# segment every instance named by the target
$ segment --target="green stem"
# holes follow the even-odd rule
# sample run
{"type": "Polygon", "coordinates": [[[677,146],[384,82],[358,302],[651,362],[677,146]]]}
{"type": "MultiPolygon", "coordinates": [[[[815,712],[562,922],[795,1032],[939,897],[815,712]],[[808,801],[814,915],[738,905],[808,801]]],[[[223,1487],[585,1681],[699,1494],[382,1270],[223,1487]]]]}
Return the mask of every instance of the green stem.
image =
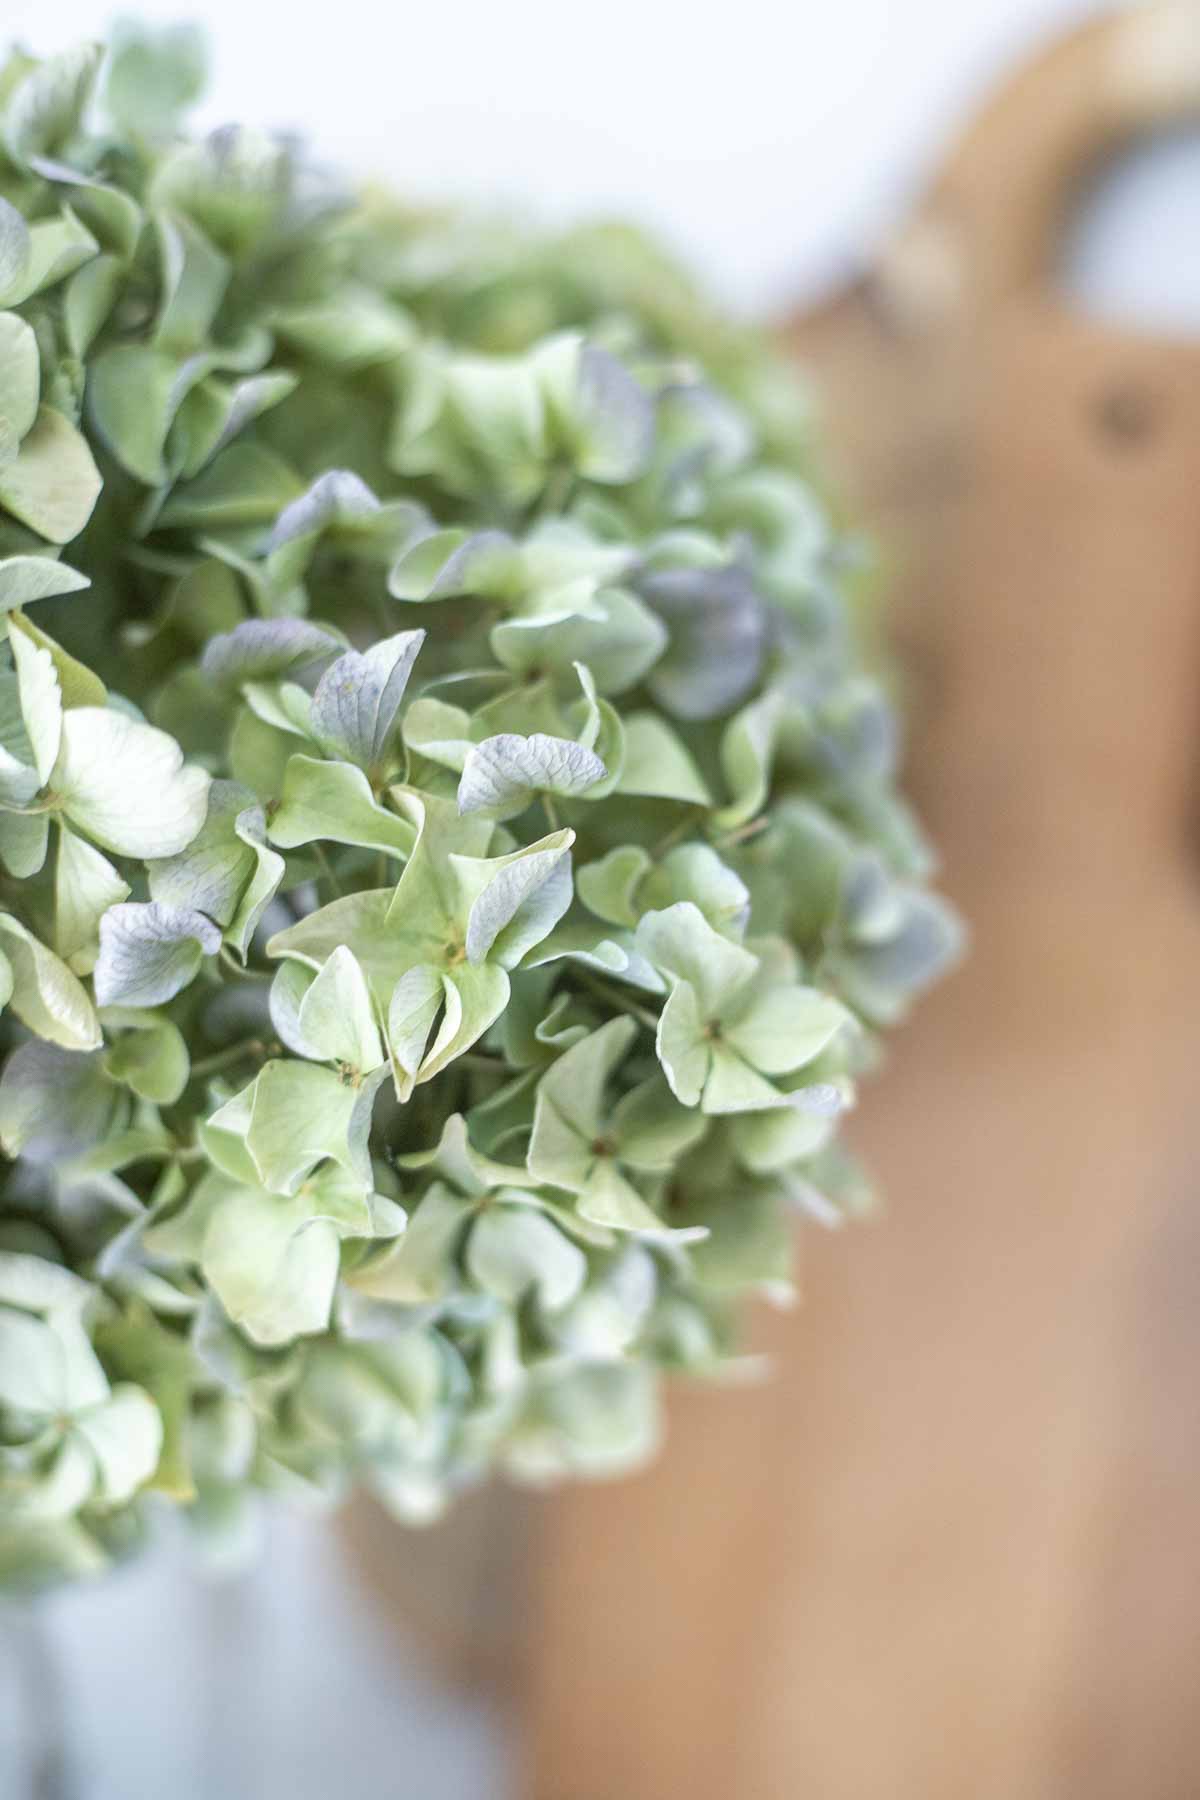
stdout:
{"type": "Polygon", "coordinates": [[[250,1057],[261,1058],[266,1055],[267,1047],[260,1039],[248,1039],[228,1046],[194,1062],[191,1067],[191,1077],[203,1077],[220,1071],[250,1057]]]}
{"type": "Polygon", "coordinates": [[[638,1004],[584,967],[577,966],[573,973],[581,983],[609,1005],[634,1017],[651,1031],[657,1033],[659,1017],[638,1004]]]}
{"type": "Polygon", "coordinates": [[[218,960],[222,966],[237,978],[243,980],[258,980],[263,978],[262,973],[242,964],[227,946],[222,946],[218,956],[218,960]]]}
{"type": "Polygon", "coordinates": [[[716,839],[716,848],[728,848],[749,840],[767,829],[770,822],[765,816],[760,816],[716,839]]]}
{"type": "Polygon", "coordinates": [[[561,513],[565,510],[575,485],[575,472],[568,464],[562,464],[551,471],[539,502],[532,513],[535,521],[561,513]]]}
{"type": "Polygon", "coordinates": [[[656,844],[652,852],[654,859],[659,860],[670,849],[693,833],[696,823],[695,814],[689,814],[662,837],[656,844]]]}
{"type": "Polygon", "coordinates": [[[332,895],[334,899],[343,897],[343,890],[323,845],[318,841],[314,841],[312,846],[315,858],[322,872],[322,877],[328,884],[332,890],[332,895]]]}

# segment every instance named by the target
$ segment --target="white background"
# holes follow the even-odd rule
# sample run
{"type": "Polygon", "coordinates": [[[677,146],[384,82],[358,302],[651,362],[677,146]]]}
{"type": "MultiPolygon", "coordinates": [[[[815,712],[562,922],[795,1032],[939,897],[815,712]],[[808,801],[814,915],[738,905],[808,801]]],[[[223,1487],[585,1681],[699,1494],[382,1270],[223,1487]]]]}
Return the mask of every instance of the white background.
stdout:
{"type": "MultiPolygon", "coordinates": [[[[514,198],[550,217],[619,212],[656,224],[733,299],[748,308],[774,308],[819,290],[857,260],[915,187],[951,131],[1005,66],[1065,24],[1104,9],[1094,0],[717,0],[606,0],[592,6],[552,0],[338,0],[333,4],[257,0],[145,0],[129,10],[164,21],[196,16],[209,27],[214,49],[213,99],[205,120],[301,127],[327,157],[365,174],[382,174],[416,195],[514,198]]],[[[108,10],[82,0],[8,0],[0,29],[40,50],[101,31],[108,10]]]]}

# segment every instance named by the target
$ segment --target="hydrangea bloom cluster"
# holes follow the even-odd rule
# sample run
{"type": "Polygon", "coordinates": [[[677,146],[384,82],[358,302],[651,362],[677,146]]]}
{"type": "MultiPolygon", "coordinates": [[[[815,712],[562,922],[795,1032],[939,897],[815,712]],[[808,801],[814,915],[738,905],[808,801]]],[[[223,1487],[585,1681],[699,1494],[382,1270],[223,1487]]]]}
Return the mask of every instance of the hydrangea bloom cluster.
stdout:
{"type": "Polygon", "coordinates": [[[927,856],[895,790],[891,714],[852,642],[841,543],[807,473],[807,419],[790,375],[757,341],[709,315],[676,271],[630,233],[605,229],[547,243],[342,192],[285,141],[234,128],[197,141],[177,125],[199,82],[194,41],[175,32],[0,68],[0,1136],[0,1577],[22,1581],[88,1572],[134,1543],[165,1502],[222,1541],[244,1538],[261,1491],[336,1496],[359,1480],[414,1520],[495,1465],[529,1478],[617,1469],[652,1447],[662,1370],[717,1371],[735,1354],[738,1304],[752,1292],[786,1295],[796,1209],[836,1220],[858,1191],[836,1131],[874,1042],[953,949],[954,922],[925,886],[927,856]]]}

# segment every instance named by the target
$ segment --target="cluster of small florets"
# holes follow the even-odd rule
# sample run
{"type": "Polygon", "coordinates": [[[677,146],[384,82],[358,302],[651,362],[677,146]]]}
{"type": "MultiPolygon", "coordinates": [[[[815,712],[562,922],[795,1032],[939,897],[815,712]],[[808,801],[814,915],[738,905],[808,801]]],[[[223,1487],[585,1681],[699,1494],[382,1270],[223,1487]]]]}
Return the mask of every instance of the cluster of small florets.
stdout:
{"type": "Polygon", "coordinates": [[[166,1501],[207,1531],[243,1535],[256,1493],[281,1488],[336,1495],[360,1480],[412,1519],[495,1465],[527,1478],[621,1468],[653,1446],[661,1371],[714,1371],[734,1353],[737,1306],[748,1294],[786,1295],[796,1212],[836,1220],[859,1191],[836,1134],[873,1040],[946,959],[954,934],[895,788],[891,715],[854,651],[839,541],[807,473],[807,419],[790,374],[751,338],[709,316],[672,268],[627,232],[595,231],[550,244],[336,193],[284,142],[240,129],[189,140],[176,123],[198,80],[192,39],[126,37],[104,65],[98,49],[0,67],[0,1141],[0,1569],[21,1581],[93,1569],[132,1541],[166,1501]]]}

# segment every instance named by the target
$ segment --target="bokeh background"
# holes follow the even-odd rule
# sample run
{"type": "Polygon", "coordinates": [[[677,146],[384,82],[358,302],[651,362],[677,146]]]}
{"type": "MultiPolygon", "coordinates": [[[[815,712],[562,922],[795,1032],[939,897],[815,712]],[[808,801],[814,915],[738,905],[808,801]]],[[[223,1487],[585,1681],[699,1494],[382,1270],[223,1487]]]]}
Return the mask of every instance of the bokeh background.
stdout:
{"type": "MultiPolygon", "coordinates": [[[[837,6],[745,0],[734,9],[682,8],[668,0],[608,0],[602,9],[510,0],[507,5],[382,7],[367,0],[288,10],[261,0],[146,1],[139,16],[176,21],[183,12],[207,27],[213,80],[202,120],[238,119],[302,131],[330,160],[419,196],[501,206],[542,219],[628,216],[659,230],[735,309],[774,321],[807,316],[796,341],[836,371],[825,405],[852,408],[854,422],[832,433],[852,463],[871,411],[911,403],[904,385],[870,387],[882,365],[863,337],[861,378],[841,296],[888,257],[949,144],[990,93],[1057,34],[1107,11],[1084,0],[841,0],[837,6]]],[[[625,1521],[654,1541],[653,1503],[630,1515],[618,1490],[551,1528],[561,1580],[569,1584],[541,1617],[562,1657],[563,1679],[547,1678],[544,1668],[523,1707],[495,1675],[497,1587],[518,1609],[529,1519],[486,1527],[486,1542],[468,1526],[458,1550],[473,1566],[492,1659],[481,1678],[460,1583],[438,1590],[448,1552],[397,1550],[398,1581],[379,1576],[389,1550],[373,1524],[367,1556],[344,1532],[305,1518],[279,1519],[265,1557],[247,1576],[201,1577],[180,1547],[88,1593],[49,1601],[40,1625],[35,1669],[26,1627],[10,1620],[0,1641],[0,1793],[18,1796],[31,1753],[31,1732],[63,1748],[44,1800],[528,1800],[531,1732],[546,1733],[536,1800],[678,1800],[688,1758],[657,1760],[643,1737],[618,1788],[560,1772],[592,1753],[563,1687],[571,1681],[572,1608],[594,1604],[594,1584],[577,1578],[593,1544],[595,1558],[617,1557],[625,1521]],[[562,1533],[591,1532],[573,1560],[562,1533]],[[447,1630],[437,1631],[439,1592],[445,1592],[447,1630]]],[[[1188,1512],[1188,1429],[1200,1440],[1177,1343],[1166,1330],[1121,1406],[1136,1414],[1162,1359],[1184,1396],[1140,1448],[1136,1431],[1121,1437],[1122,1456],[1149,1471],[1145,1499],[1117,1533],[1158,1538],[1160,1598],[1142,1605],[1136,1567],[1115,1558],[1106,1601],[1071,1613],[1070,1638],[1129,1630],[1152,1664],[1174,1669],[1157,1762],[1108,1766],[1089,1720],[1113,1707],[1120,1716],[1120,1678],[1076,1680],[1082,1654],[1069,1649],[1025,1667],[1026,1687],[1037,1690],[1032,1712],[1013,1701],[1022,1651],[996,1648],[997,1679],[1010,1685],[974,1736],[937,1719],[926,1692],[919,1754],[896,1733],[895,1779],[877,1761],[823,1748],[812,1733],[780,1731],[769,1711],[753,1727],[764,1748],[723,1789],[738,1800],[1187,1800],[1200,1791],[1200,1759],[1182,1716],[1200,1646],[1200,1592],[1191,1591],[1200,1518],[1188,1512]],[[1031,1715],[1051,1722],[1044,1757],[987,1761],[1031,1715]],[[1179,1582],[1162,1575],[1178,1546],[1179,1582]]],[[[1141,334],[1182,346],[1200,329],[1200,142],[1176,131],[1124,159],[1061,225],[1056,266],[1046,273],[1065,310],[1112,331],[1119,348],[1141,334]]],[[[1009,1147],[981,1130],[950,1169],[938,1157],[937,1045],[955,1046],[955,1008],[973,1007],[969,1037],[1007,1031],[1001,1084],[1024,1096],[1032,1187],[1010,1196],[1027,1225],[1051,1190],[1088,1165],[1086,1086],[1064,1089],[1065,1113],[1057,1115],[1053,1075],[1042,1103],[1029,1095],[1039,1057],[1078,1062],[1079,1043],[1034,1036],[1023,1075],[1020,1027],[988,1010],[983,991],[939,1002],[924,1074],[928,1148],[923,1166],[909,1130],[900,1194],[930,1192],[947,1213],[1009,1147]]],[[[870,1733],[874,1697],[885,1722],[904,1707],[894,1665],[873,1653],[885,1607],[872,1612],[846,1581],[837,1645],[839,1734],[870,1733]],[[841,1705],[861,1670],[860,1705],[841,1705]]],[[[1028,1452],[1032,1483],[1046,1473],[1049,1438],[1079,1422],[1081,1393],[1102,1404],[1121,1355],[1094,1363],[1058,1413],[996,1418],[997,1434],[1028,1452]]],[[[96,33],[109,16],[80,0],[9,0],[0,30],[45,51],[96,33]]],[[[794,1433],[787,1481],[829,1483],[828,1510],[858,1478],[852,1453],[824,1466],[831,1432],[802,1398],[771,1428],[794,1433]]],[[[1072,1538],[1051,1539],[1032,1514],[1022,1543],[966,1532],[962,1570],[1023,1546],[1046,1565],[1021,1569],[1032,1605],[1061,1587],[1072,1538]]],[[[882,1567],[892,1606],[924,1608],[934,1666],[961,1659],[962,1600],[934,1606],[911,1568],[882,1567]]],[[[1142,1015],[1128,1019],[1126,990],[1093,1022],[1083,996],[1090,970],[1081,962],[1078,994],[1049,1000],[1087,1039],[1112,1049],[1127,1026],[1150,1055],[1156,1042],[1142,1015]]],[[[1187,516],[1172,469],[1200,469],[1186,445],[1167,443],[1141,515],[1148,543],[1187,516]]],[[[1079,912],[1078,859],[1039,952],[1049,967],[1096,939],[1099,919],[1079,912]]],[[[1104,1509],[1102,1459],[1059,1465],[1045,1517],[1104,1509]]],[[[580,1678],[603,1710],[606,1654],[620,1656],[618,1631],[579,1618],[580,1678]]],[[[1109,1125],[1143,1105],[1143,1088],[1122,1082],[1119,1060],[1096,1062],[1093,1104],[1109,1125]]],[[[1094,881],[1136,888],[1122,861],[1140,854],[1121,832],[1119,813],[1098,835],[1094,881]]],[[[940,1535],[963,1530],[944,1483],[906,1541],[918,1565],[940,1535]]],[[[1146,954],[1138,900],[1113,910],[1110,960],[1136,964],[1146,954]]],[[[1142,1298],[1156,1317],[1193,1310],[1192,1241],[1174,1237],[1182,1285],[1142,1298]]],[[[1064,484],[1073,542],[1104,538],[1094,487],[1064,484]]],[[[945,1432],[978,1433],[978,1407],[999,1406],[1004,1382],[958,1393],[945,1432]]],[[[639,1677],[698,1707],[708,1689],[635,1656],[639,1677]]],[[[1200,12],[1177,41],[1181,79],[1200,91],[1200,12]]],[[[851,1238],[816,1263],[809,1283],[840,1283],[858,1252],[851,1238]]],[[[916,1398],[903,1373],[878,1371],[899,1426],[916,1398]]],[[[652,1732],[654,1706],[612,1715],[608,1734],[652,1732]]],[[[755,1513],[711,1540],[736,1558],[754,1532],[755,1513]]],[[[770,1615],[776,1667],[796,1674],[779,1609],[770,1615]]],[[[789,1350],[819,1357],[828,1305],[789,1350]]],[[[1088,732],[1116,746],[1130,727],[1108,709],[1088,732]]],[[[731,1663],[748,1649],[726,1616],[712,1617],[713,1635],[726,1634],[731,1663]]],[[[760,1656],[764,1615],[750,1607],[740,1625],[760,1656]]],[[[860,1508],[866,1561],[880,1536],[877,1519],[860,1508]]],[[[890,1508],[886,1457],[876,1467],[877,1510],[890,1508]]],[[[1022,1274],[1014,1262],[1014,1339],[1022,1333],[1022,1274]]],[[[831,1553],[853,1566],[856,1544],[831,1531],[831,1553]]],[[[664,1581],[656,1606],[669,1609],[688,1580],[664,1581]]],[[[762,1528],[788,1555],[777,1506],[762,1528]]],[[[951,881],[969,901],[971,869],[951,864],[951,881]]],[[[924,1492],[910,1470],[904,1476],[904,1505],[924,1492]]],[[[637,1577],[617,1570],[613,1593],[628,1595],[637,1577]]],[[[779,1709],[804,1712],[803,1695],[776,1696],[779,1709]]],[[[1123,1304],[1115,1285],[1088,1316],[1123,1304]]],[[[980,1634],[1006,1629],[1002,1614],[978,1620],[980,1634]]],[[[1129,563],[1129,607],[1136,610],[1138,561],[1129,563]]],[[[1010,1466],[999,1469],[999,1493],[1017,1492],[1010,1466]]],[[[945,1265],[940,1280],[970,1279],[971,1269],[945,1265]]],[[[962,1295],[963,1342],[969,1337],[970,1293],[962,1295]]],[[[1090,646],[1077,618],[1085,684],[1090,646]]],[[[1063,681],[1075,667],[1069,642],[1062,647],[1063,681]]],[[[837,1614],[838,1595],[822,1595],[823,1617],[837,1614]]],[[[1097,1281],[1123,1266],[1117,1246],[1097,1281]]],[[[1024,1377],[1035,1386],[1047,1372],[1031,1361],[1024,1377]]],[[[702,1553],[685,1533],[678,1557],[702,1553]]],[[[1087,1238],[1085,1204],[1071,1227],[1087,1238]]],[[[1022,144],[1011,145],[1019,186],[1022,144]]],[[[954,1583],[946,1558],[937,1580],[954,1583]]],[[[1153,679],[1131,665],[1129,681],[1153,679]]]]}
{"type": "MultiPolygon", "coordinates": [[[[667,0],[615,0],[584,12],[545,0],[511,0],[505,4],[379,6],[367,0],[285,10],[259,0],[149,0],[123,11],[149,20],[202,22],[212,39],[212,81],[201,122],[213,125],[235,119],[300,130],[336,164],[391,180],[414,194],[507,205],[549,219],[616,213],[659,228],[732,303],[754,314],[775,311],[825,291],[869,254],[910,201],[955,130],[1007,69],[1063,28],[1106,9],[1084,0],[843,0],[838,6],[746,0],[735,10],[679,7],[667,0]]],[[[115,13],[84,0],[8,0],[2,30],[36,48],[55,48],[101,31],[115,13]]]]}

